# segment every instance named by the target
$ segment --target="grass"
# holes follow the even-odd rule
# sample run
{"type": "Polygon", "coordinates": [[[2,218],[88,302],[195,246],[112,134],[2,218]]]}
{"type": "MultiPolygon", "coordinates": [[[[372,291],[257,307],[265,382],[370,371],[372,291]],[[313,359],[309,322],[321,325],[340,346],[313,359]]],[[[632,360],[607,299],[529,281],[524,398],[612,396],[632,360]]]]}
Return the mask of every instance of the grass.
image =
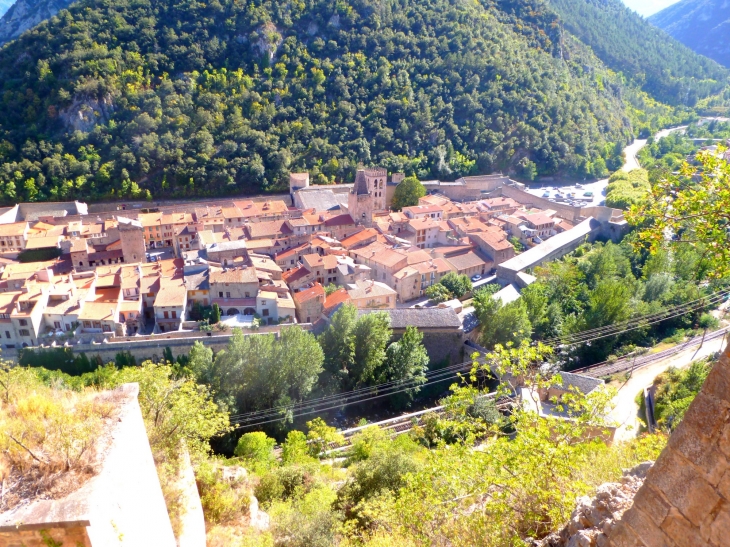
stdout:
{"type": "Polygon", "coordinates": [[[97,454],[104,429],[111,423],[118,409],[118,403],[113,392],[102,392],[91,389],[77,391],[45,386],[33,370],[18,368],[4,368],[0,374],[0,476],[4,481],[4,494],[0,500],[0,511],[4,511],[35,498],[60,498],[75,490],[96,473],[97,454]]]}

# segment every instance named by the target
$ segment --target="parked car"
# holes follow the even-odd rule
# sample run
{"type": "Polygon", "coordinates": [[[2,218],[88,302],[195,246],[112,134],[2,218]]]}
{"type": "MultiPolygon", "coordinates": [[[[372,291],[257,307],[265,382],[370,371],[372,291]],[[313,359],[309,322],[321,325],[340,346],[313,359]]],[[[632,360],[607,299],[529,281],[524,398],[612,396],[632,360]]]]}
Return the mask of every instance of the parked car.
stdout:
{"type": "Polygon", "coordinates": [[[587,191],[582,194],[586,197],[593,197],[593,192],[591,191],[587,191]]]}
{"type": "Polygon", "coordinates": [[[550,197],[550,193],[549,191],[545,191],[542,195],[543,198],[547,198],[550,197]]]}
{"type": "Polygon", "coordinates": [[[471,280],[474,282],[478,281],[482,279],[482,276],[479,274],[475,274],[477,275],[472,276],[471,280]]]}

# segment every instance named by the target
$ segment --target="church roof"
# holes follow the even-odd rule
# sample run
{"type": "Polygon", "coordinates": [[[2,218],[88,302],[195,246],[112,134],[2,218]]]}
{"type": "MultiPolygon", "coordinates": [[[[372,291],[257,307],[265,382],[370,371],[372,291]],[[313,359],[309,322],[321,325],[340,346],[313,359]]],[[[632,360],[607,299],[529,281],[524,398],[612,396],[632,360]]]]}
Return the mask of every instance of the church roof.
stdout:
{"type": "Polygon", "coordinates": [[[362,169],[357,170],[355,181],[353,187],[353,193],[357,195],[367,195],[369,192],[365,175],[365,171],[362,169]]]}

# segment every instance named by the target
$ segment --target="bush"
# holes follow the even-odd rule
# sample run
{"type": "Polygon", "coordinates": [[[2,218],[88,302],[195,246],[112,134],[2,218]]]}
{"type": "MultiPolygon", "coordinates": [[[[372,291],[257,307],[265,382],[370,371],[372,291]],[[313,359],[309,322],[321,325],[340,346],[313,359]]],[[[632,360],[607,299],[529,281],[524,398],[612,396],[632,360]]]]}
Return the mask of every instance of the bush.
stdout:
{"type": "Polygon", "coordinates": [[[235,455],[250,461],[254,463],[269,464],[274,460],[274,454],[273,450],[276,443],[274,439],[269,437],[263,432],[258,431],[256,432],[250,432],[245,434],[240,438],[234,451],[235,455]]]}
{"type": "Polygon", "coordinates": [[[223,480],[222,475],[218,467],[209,461],[202,461],[195,471],[196,481],[206,521],[212,524],[219,524],[235,520],[247,511],[250,498],[245,484],[242,478],[231,482],[223,480]]]}
{"type": "Polygon", "coordinates": [[[283,463],[288,464],[305,463],[315,461],[309,454],[309,449],[305,434],[299,431],[293,430],[288,433],[285,441],[282,445],[282,452],[281,457],[283,463]]]}

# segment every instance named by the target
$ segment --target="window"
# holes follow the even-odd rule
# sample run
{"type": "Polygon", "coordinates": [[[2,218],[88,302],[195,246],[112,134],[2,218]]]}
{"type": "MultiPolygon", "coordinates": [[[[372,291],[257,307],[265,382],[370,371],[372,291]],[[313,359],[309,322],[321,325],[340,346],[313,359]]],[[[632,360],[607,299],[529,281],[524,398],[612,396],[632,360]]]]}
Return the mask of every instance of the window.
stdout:
{"type": "Polygon", "coordinates": [[[106,324],[105,323],[102,327],[103,332],[111,332],[110,326],[106,324]]]}
{"type": "Polygon", "coordinates": [[[79,262],[79,266],[83,266],[84,265],[83,262],[79,262]]]}
{"type": "Polygon", "coordinates": [[[245,297],[248,298],[250,297],[250,294],[247,290],[245,293],[245,297]]]}
{"type": "Polygon", "coordinates": [[[22,326],[26,326],[28,325],[27,320],[23,319],[21,319],[20,318],[19,323],[22,326]]]}
{"type": "Polygon", "coordinates": [[[5,331],[6,336],[7,338],[11,338],[11,335],[9,331],[5,331]]]}
{"type": "Polygon", "coordinates": [[[262,300],[261,303],[262,306],[265,306],[266,304],[266,300],[262,300]]]}
{"type": "Polygon", "coordinates": [[[54,326],[56,329],[60,329],[61,327],[61,323],[57,321],[54,321],[54,326]]]}
{"type": "Polygon", "coordinates": [[[226,298],[231,298],[231,293],[227,291],[226,294],[226,298]]]}
{"type": "Polygon", "coordinates": [[[164,311],[164,318],[166,319],[170,318],[169,317],[168,311],[164,311]]]}
{"type": "Polygon", "coordinates": [[[220,298],[223,298],[223,292],[220,292],[218,293],[220,298]]]}
{"type": "Polygon", "coordinates": [[[19,332],[21,336],[29,336],[30,334],[28,329],[20,329],[19,332]]]}
{"type": "Polygon", "coordinates": [[[269,315],[269,311],[268,309],[264,309],[262,312],[262,314],[264,317],[268,317],[269,315]]]}
{"type": "Polygon", "coordinates": [[[172,311],[171,313],[171,317],[174,319],[178,318],[177,317],[176,311],[172,311]]]}

